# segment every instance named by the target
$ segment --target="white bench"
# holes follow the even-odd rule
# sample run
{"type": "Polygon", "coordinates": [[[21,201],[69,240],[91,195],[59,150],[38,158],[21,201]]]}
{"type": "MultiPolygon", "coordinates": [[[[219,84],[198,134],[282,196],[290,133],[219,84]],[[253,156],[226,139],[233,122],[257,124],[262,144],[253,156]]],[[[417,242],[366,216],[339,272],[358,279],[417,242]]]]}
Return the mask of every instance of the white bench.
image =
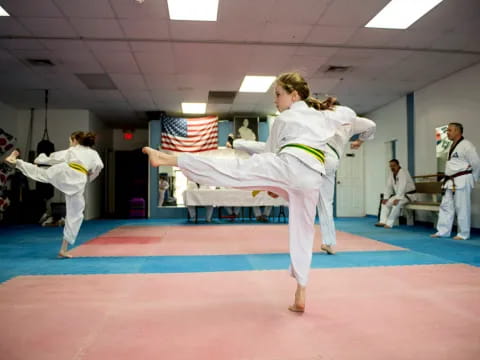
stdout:
{"type": "MultiPolygon", "coordinates": [[[[405,213],[407,221],[407,225],[414,225],[414,211],[429,211],[434,212],[438,214],[440,206],[441,200],[441,182],[434,181],[432,182],[416,182],[416,200],[408,203],[404,207],[405,213]],[[418,199],[420,196],[426,199],[418,199]]],[[[436,220],[434,224],[436,224],[436,220]]]]}

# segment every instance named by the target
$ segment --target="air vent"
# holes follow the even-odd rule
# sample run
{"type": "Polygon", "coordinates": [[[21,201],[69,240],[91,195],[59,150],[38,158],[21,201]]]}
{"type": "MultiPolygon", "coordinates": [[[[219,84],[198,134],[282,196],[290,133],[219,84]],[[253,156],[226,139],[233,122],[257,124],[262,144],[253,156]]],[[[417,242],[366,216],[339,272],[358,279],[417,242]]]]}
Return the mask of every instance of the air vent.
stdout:
{"type": "Polygon", "coordinates": [[[351,66],[341,66],[329,65],[327,69],[323,72],[328,73],[344,73],[351,69],[351,66]]]}
{"type": "Polygon", "coordinates": [[[210,104],[232,104],[237,93],[236,91],[209,91],[208,102],[210,104]]]}
{"type": "Polygon", "coordinates": [[[29,58],[25,60],[32,66],[47,67],[51,67],[55,66],[53,62],[51,60],[47,59],[39,59],[29,58]]]}
{"type": "Polygon", "coordinates": [[[117,88],[111,79],[107,74],[75,74],[79,79],[79,80],[83,82],[88,89],[101,90],[113,90],[117,89],[117,88]]]}

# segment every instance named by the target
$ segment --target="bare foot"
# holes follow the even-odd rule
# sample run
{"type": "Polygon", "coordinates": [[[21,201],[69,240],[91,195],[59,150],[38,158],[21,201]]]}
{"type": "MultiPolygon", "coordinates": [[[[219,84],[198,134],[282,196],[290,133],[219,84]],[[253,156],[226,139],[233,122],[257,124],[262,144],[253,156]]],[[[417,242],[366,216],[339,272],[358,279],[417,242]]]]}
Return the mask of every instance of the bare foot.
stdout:
{"type": "Polygon", "coordinates": [[[433,238],[439,238],[441,237],[437,234],[431,234],[430,237],[433,238]]]}
{"type": "Polygon", "coordinates": [[[375,226],[378,227],[383,227],[386,225],[384,223],[378,222],[380,223],[376,223],[375,226]]]}
{"type": "Polygon", "coordinates": [[[322,244],[321,246],[321,250],[325,251],[326,253],[327,251],[327,254],[331,255],[335,254],[335,252],[330,245],[328,245],[322,244]]]}
{"type": "Polygon", "coordinates": [[[61,250],[58,254],[58,257],[63,258],[68,258],[68,259],[72,258],[72,254],[71,256],[68,252],[62,251],[61,250]]]}
{"type": "Polygon", "coordinates": [[[390,229],[393,227],[386,225],[384,225],[384,228],[386,229],[390,229]]]}
{"type": "Polygon", "coordinates": [[[9,156],[5,158],[5,162],[12,166],[15,166],[17,159],[18,155],[19,157],[19,152],[16,150],[14,150],[9,156]]]}
{"type": "Polygon", "coordinates": [[[150,147],[143,147],[142,152],[148,155],[150,164],[152,167],[167,166],[175,166],[177,165],[176,156],[172,155],[169,155],[162,152],[154,149],[150,147]]]}
{"type": "Polygon", "coordinates": [[[298,312],[303,313],[305,311],[305,307],[304,306],[302,307],[298,306],[294,304],[295,305],[291,305],[288,307],[288,311],[289,310],[293,312],[298,312]]]}
{"type": "Polygon", "coordinates": [[[305,310],[305,294],[306,288],[299,285],[297,285],[297,288],[295,294],[295,300],[294,304],[289,306],[288,309],[293,312],[302,312],[302,314],[305,310]]]}
{"type": "Polygon", "coordinates": [[[462,237],[457,235],[458,236],[456,236],[452,239],[457,240],[466,240],[462,237]]]}

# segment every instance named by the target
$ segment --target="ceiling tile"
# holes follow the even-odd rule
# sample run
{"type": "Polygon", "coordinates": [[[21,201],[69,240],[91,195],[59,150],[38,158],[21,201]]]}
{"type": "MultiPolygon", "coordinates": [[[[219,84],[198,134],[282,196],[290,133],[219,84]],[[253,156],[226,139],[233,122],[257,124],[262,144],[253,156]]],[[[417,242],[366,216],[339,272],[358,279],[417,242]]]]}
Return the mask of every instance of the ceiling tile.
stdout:
{"type": "Polygon", "coordinates": [[[288,0],[276,0],[275,4],[272,8],[268,15],[268,21],[278,25],[284,25],[285,27],[289,27],[294,24],[311,25],[316,24],[319,19],[326,10],[331,2],[330,0],[303,0],[299,2],[288,0]]]}
{"type": "Polygon", "coordinates": [[[120,38],[120,39],[124,37],[123,32],[117,20],[113,19],[94,19],[72,18],[70,21],[78,34],[83,37],[90,38],[99,38],[103,39],[120,38]]]}
{"type": "Polygon", "coordinates": [[[44,37],[74,37],[77,35],[75,31],[72,27],[67,20],[59,18],[23,18],[19,20],[25,27],[31,33],[35,36],[44,37]]]}
{"type": "Polygon", "coordinates": [[[169,25],[170,32],[171,38],[177,40],[181,39],[198,40],[213,40],[217,39],[217,26],[216,22],[194,21],[171,21],[169,25]]]}
{"type": "Polygon", "coordinates": [[[26,36],[30,35],[30,34],[22,24],[16,19],[12,17],[4,17],[0,18],[0,35],[5,36],[26,36]]]}
{"type": "Polygon", "coordinates": [[[107,52],[111,51],[115,52],[120,51],[130,51],[129,43],[125,41],[116,41],[100,40],[94,41],[96,40],[89,40],[91,41],[86,41],[86,42],[91,50],[96,53],[99,52],[107,52]]]}
{"type": "MultiPolygon", "coordinates": [[[[118,89],[123,90],[146,90],[146,85],[144,80],[141,75],[133,74],[110,74],[110,76],[116,85],[118,89]]],[[[136,92],[131,92],[134,93],[136,92]]]]}
{"type": "Polygon", "coordinates": [[[173,74],[175,71],[175,66],[174,59],[171,52],[164,52],[158,51],[156,52],[135,52],[134,55],[139,68],[140,72],[147,75],[150,74],[173,74]]]}
{"type": "Polygon", "coordinates": [[[306,43],[316,44],[331,45],[340,45],[346,43],[357,31],[357,29],[352,27],[346,27],[324,26],[313,26],[312,30],[305,40],[306,43]]]}
{"type": "Polygon", "coordinates": [[[274,24],[267,24],[261,36],[261,40],[265,42],[274,42],[293,43],[297,43],[304,42],[305,38],[310,34],[312,30],[312,26],[308,25],[296,25],[274,24]]]}
{"type": "Polygon", "coordinates": [[[98,60],[101,64],[106,72],[112,73],[136,74],[140,73],[135,60],[131,52],[122,52],[96,52],[95,55],[98,60]]]}
{"type": "Polygon", "coordinates": [[[223,22],[238,21],[238,19],[242,19],[248,23],[266,23],[272,10],[275,6],[275,0],[264,0],[260,1],[256,0],[244,0],[240,1],[236,0],[223,0],[219,2],[218,21],[223,22]]]}
{"type": "Polygon", "coordinates": [[[120,19],[120,22],[125,34],[128,38],[133,38],[138,40],[147,39],[170,39],[169,30],[169,21],[165,20],[160,20],[156,21],[150,20],[143,20],[120,19]]]}
{"type": "Polygon", "coordinates": [[[90,18],[107,19],[116,17],[110,5],[109,0],[84,0],[80,1],[74,0],[63,0],[61,1],[57,1],[58,6],[66,16],[73,18],[90,18]]]}

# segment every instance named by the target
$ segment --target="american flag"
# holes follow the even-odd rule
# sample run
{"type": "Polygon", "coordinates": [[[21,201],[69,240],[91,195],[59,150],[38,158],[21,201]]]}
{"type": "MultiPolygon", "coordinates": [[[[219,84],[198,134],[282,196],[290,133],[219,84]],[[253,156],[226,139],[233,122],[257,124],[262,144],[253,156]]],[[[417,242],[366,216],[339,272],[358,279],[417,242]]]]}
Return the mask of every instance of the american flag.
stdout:
{"type": "Polygon", "coordinates": [[[166,117],[162,119],[161,149],[182,152],[197,152],[218,149],[218,117],[212,116],[199,118],[180,118],[166,117]]]}

